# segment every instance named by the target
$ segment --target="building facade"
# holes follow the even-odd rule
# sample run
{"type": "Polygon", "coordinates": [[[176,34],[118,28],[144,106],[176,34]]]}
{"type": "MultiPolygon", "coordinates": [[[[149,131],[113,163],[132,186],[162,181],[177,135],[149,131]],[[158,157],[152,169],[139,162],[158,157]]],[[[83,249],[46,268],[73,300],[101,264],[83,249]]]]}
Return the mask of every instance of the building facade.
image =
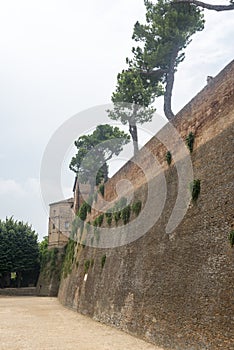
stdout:
{"type": "Polygon", "coordinates": [[[71,234],[72,222],[74,218],[74,201],[73,197],[68,199],[64,200],[50,204],[50,214],[49,218],[48,237],[48,244],[49,248],[59,247],[63,247],[67,242],[71,234]]]}

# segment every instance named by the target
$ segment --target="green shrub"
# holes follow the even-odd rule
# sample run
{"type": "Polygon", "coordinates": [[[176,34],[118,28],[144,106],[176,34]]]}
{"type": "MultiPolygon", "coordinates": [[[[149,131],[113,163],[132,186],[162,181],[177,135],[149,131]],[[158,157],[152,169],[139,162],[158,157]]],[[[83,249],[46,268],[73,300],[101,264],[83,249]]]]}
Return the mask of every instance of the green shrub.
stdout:
{"type": "Polygon", "coordinates": [[[49,249],[50,259],[51,267],[52,271],[55,269],[56,265],[57,258],[58,252],[58,248],[54,247],[56,248],[54,248],[50,250],[49,249]]]}
{"type": "Polygon", "coordinates": [[[90,260],[86,260],[84,264],[84,270],[85,274],[87,274],[90,266],[90,260]]]}
{"type": "Polygon", "coordinates": [[[232,230],[229,235],[229,241],[232,248],[234,245],[234,230],[232,230]]]}
{"type": "Polygon", "coordinates": [[[192,198],[195,202],[198,198],[200,193],[201,188],[200,181],[199,179],[197,179],[193,180],[190,184],[190,189],[192,197],[192,198]]]}
{"type": "Polygon", "coordinates": [[[104,184],[101,184],[99,187],[99,191],[104,198],[104,194],[105,188],[104,184]]]}
{"type": "Polygon", "coordinates": [[[118,209],[124,209],[122,208],[126,207],[127,203],[127,198],[123,197],[122,196],[118,203],[118,209]]]}
{"type": "Polygon", "coordinates": [[[71,273],[72,265],[74,260],[75,248],[76,244],[74,240],[69,239],[68,244],[67,242],[65,256],[62,269],[64,277],[64,278],[68,277],[66,276],[71,273]]]}
{"type": "Polygon", "coordinates": [[[102,269],[103,269],[106,262],[106,255],[103,255],[101,259],[101,265],[102,269]]]}
{"type": "Polygon", "coordinates": [[[98,218],[95,218],[94,222],[93,220],[93,226],[96,227],[98,226],[98,218]]]}
{"type": "Polygon", "coordinates": [[[78,216],[76,216],[72,222],[71,237],[73,240],[74,238],[77,234],[77,232],[80,226],[80,220],[78,216]]]}
{"type": "Polygon", "coordinates": [[[102,224],[104,219],[104,214],[102,214],[98,216],[97,219],[98,226],[101,227],[102,224]]]}
{"type": "Polygon", "coordinates": [[[142,202],[140,200],[138,201],[133,203],[132,208],[133,213],[137,216],[138,216],[141,210],[142,206],[142,202]]]}
{"type": "Polygon", "coordinates": [[[126,225],[129,221],[131,213],[131,208],[129,204],[128,206],[124,207],[121,212],[121,217],[123,221],[124,225],[126,225]]]}
{"type": "Polygon", "coordinates": [[[191,131],[188,136],[186,138],[186,143],[188,148],[189,148],[191,154],[193,151],[193,149],[195,137],[193,133],[191,131]]]}
{"type": "Polygon", "coordinates": [[[83,221],[85,221],[87,216],[87,204],[88,203],[84,202],[79,209],[78,214],[79,218],[83,221]]]}
{"type": "Polygon", "coordinates": [[[121,211],[127,204],[127,198],[125,197],[121,197],[121,199],[117,202],[115,202],[114,206],[112,210],[113,210],[113,212],[121,211]]]}
{"type": "Polygon", "coordinates": [[[105,213],[105,214],[108,226],[111,226],[112,220],[112,213],[110,212],[109,212],[105,213]]]}
{"type": "Polygon", "coordinates": [[[165,157],[168,164],[169,165],[170,165],[172,160],[172,156],[170,151],[169,150],[166,154],[166,157],[165,157]]]}
{"type": "Polygon", "coordinates": [[[121,211],[117,211],[115,212],[114,213],[114,217],[116,225],[117,225],[119,220],[120,220],[121,216],[121,211]]]}
{"type": "Polygon", "coordinates": [[[88,203],[86,203],[86,207],[87,213],[91,213],[91,209],[92,209],[91,205],[88,203]]]}

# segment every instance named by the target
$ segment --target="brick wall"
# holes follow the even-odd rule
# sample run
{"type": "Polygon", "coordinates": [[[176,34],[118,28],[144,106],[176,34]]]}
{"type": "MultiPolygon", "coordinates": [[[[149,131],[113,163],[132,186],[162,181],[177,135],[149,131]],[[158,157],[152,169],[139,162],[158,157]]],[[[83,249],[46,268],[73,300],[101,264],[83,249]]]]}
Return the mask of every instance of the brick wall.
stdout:
{"type": "MultiPolygon", "coordinates": [[[[233,204],[234,192],[233,187],[234,141],[233,137],[234,125],[234,62],[232,62],[177,115],[173,123],[184,139],[191,130],[196,135],[194,151],[191,156],[193,165],[194,177],[201,180],[201,192],[197,202],[191,204],[183,220],[172,234],[165,234],[165,228],[175,203],[177,195],[177,172],[173,163],[169,168],[165,160],[166,149],[157,139],[157,135],[145,146],[156,155],[163,168],[167,184],[167,198],[164,210],[160,218],[147,234],[131,244],[113,249],[100,249],[78,246],[71,273],[66,279],[62,279],[59,292],[59,299],[63,304],[104,323],[110,324],[167,349],[186,350],[205,350],[232,349],[233,295],[233,282],[234,250],[228,242],[229,231],[234,228],[233,204]],[[95,263],[89,269],[86,280],[84,265],[87,258],[95,263]],[[102,269],[101,261],[106,254],[106,263],[102,269]]],[[[115,186],[119,180],[128,178],[134,186],[136,197],[146,200],[147,186],[143,173],[133,162],[129,162],[106,184],[105,199],[112,200],[115,196],[115,186]]],[[[150,167],[142,151],[140,155],[145,168],[150,167]]]]}

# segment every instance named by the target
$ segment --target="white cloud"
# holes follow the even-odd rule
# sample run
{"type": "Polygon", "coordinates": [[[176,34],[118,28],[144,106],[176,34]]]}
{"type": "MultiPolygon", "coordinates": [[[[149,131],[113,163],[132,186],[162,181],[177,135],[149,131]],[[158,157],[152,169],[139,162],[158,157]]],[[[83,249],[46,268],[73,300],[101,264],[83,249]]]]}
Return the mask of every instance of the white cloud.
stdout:
{"type": "Polygon", "coordinates": [[[25,195],[25,192],[22,186],[14,180],[12,179],[1,179],[0,177],[0,195],[3,196],[7,195],[8,196],[21,196],[21,197],[25,195]]]}
{"type": "Polygon", "coordinates": [[[2,196],[9,195],[7,196],[18,197],[25,197],[33,195],[39,196],[40,192],[40,187],[39,180],[34,178],[29,178],[27,179],[23,182],[17,182],[16,180],[12,179],[4,179],[0,178],[0,195],[2,196]]]}
{"type": "Polygon", "coordinates": [[[13,217],[18,220],[22,220],[32,225],[41,238],[47,234],[48,208],[44,208],[40,196],[40,188],[39,179],[35,178],[28,178],[21,182],[17,181],[13,179],[6,179],[0,178],[0,218],[4,220],[7,217],[13,217]]]}

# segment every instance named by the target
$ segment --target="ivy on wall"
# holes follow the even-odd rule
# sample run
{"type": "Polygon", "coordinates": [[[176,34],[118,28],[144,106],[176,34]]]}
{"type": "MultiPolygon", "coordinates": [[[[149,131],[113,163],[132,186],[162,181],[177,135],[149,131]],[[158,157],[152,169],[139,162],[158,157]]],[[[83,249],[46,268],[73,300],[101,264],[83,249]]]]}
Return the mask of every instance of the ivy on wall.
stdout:
{"type": "Polygon", "coordinates": [[[234,245],[234,230],[232,230],[229,235],[229,241],[232,248],[234,245]]]}
{"type": "Polygon", "coordinates": [[[189,148],[191,154],[193,151],[194,144],[195,138],[195,137],[193,133],[194,132],[190,132],[186,138],[186,143],[188,148],[189,148]]]}
{"type": "Polygon", "coordinates": [[[198,179],[193,180],[190,184],[190,190],[193,201],[196,201],[198,198],[200,193],[201,187],[200,180],[198,179]]]}

